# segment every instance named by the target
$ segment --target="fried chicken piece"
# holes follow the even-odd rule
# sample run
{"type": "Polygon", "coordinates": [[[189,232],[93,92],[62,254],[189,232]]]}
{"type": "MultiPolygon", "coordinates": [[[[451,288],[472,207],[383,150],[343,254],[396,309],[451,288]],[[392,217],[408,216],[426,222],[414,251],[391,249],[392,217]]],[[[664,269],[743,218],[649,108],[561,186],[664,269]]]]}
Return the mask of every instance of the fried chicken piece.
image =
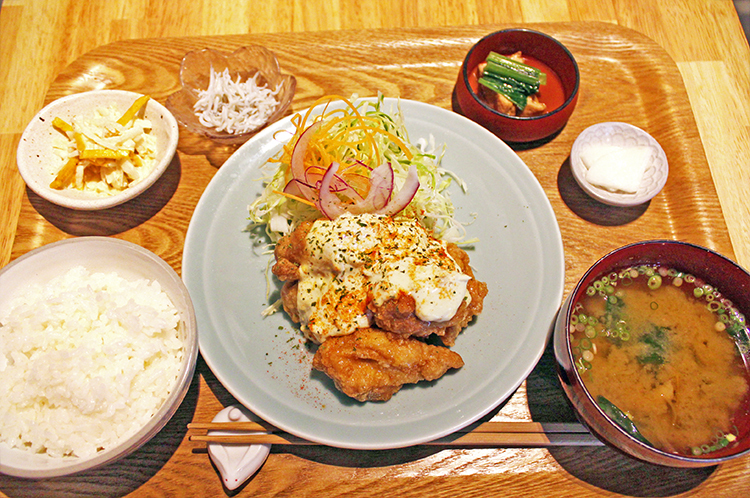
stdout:
{"type": "Polygon", "coordinates": [[[426,344],[420,340],[371,328],[365,328],[348,335],[329,338],[318,349],[313,359],[313,367],[329,376],[341,392],[360,401],[387,401],[405,384],[426,380],[430,381],[440,378],[451,368],[457,369],[465,365],[459,354],[444,347],[426,344]]]}
{"type": "MultiPolygon", "coordinates": [[[[440,337],[443,343],[448,346],[454,345],[456,337],[471,321],[476,316],[482,312],[484,299],[487,294],[487,285],[475,279],[469,261],[469,255],[456,245],[449,242],[446,247],[447,252],[456,262],[463,273],[471,277],[467,284],[467,290],[471,299],[469,303],[464,301],[451,319],[441,322],[428,322],[420,320],[416,315],[416,302],[413,297],[402,293],[378,306],[373,302],[368,303],[368,315],[372,314],[378,327],[384,330],[404,335],[424,338],[434,334],[440,337]]],[[[299,323],[300,319],[297,302],[297,282],[300,277],[299,267],[309,259],[306,250],[306,237],[314,222],[303,223],[289,235],[282,238],[275,248],[276,262],[272,268],[272,273],[285,282],[281,291],[283,308],[294,322],[299,323]]]]}
{"type": "Polygon", "coordinates": [[[473,318],[482,312],[484,299],[488,292],[486,284],[475,279],[469,263],[469,255],[453,243],[447,245],[447,251],[460,267],[462,272],[472,277],[467,284],[467,289],[471,298],[469,304],[465,301],[461,304],[454,316],[446,322],[426,322],[419,319],[416,315],[416,302],[411,296],[401,293],[397,298],[386,301],[382,306],[375,306],[370,302],[370,309],[374,314],[375,322],[379,328],[407,336],[424,337],[436,334],[446,346],[453,346],[460,331],[470,323],[473,318]]]}
{"type": "Polygon", "coordinates": [[[281,290],[281,299],[283,308],[293,322],[300,323],[300,320],[297,303],[298,289],[298,280],[294,280],[285,282],[281,290]]]}
{"type": "Polygon", "coordinates": [[[272,268],[272,273],[284,283],[281,290],[281,296],[283,308],[295,323],[299,323],[300,319],[297,306],[297,297],[298,281],[300,277],[299,266],[306,258],[306,237],[313,223],[312,221],[302,222],[291,234],[281,238],[274,250],[276,262],[272,268]]]}
{"type": "Polygon", "coordinates": [[[302,223],[293,231],[289,235],[282,237],[276,245],[274,252],[276,262],[272,268],[272,273],[278,277],[281,281],[290,281],[299,280],[300,276],[299,271],[299,265],[307,259],[306,252],[306,238],[309,231],[313,224],[311,220],[302,223]]]}

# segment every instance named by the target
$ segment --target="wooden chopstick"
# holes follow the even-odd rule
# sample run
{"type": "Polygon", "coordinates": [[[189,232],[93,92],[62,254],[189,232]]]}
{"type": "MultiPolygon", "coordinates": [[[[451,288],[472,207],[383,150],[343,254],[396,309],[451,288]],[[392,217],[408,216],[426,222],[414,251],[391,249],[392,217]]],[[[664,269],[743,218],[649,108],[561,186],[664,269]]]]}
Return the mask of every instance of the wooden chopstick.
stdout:
{"type": "MultiPolygon", "coordinates": [[[[602,445],[601,443],[580,424],[576,423],[501,422],[487,422],[464,428],[451,435],[424,443],[424,445],[453,447],[457,446],[522,447],[578,446],[602,445]]],[[[188,430],[224,431],[224,434],[190,435],[189,440],[198,442],[247,445],[253,444],[310,445],[318,444],[281,431],[274,427],[251,422],[240,422],[212,423],[188,423],[188,430]]]]}
{"type": "MultiPolygon", "coordinates": [[[[471,425],[457,431],[461,433],[473,432],[479,433],[589,433],[580,423],[550,423],[528,422],[486,422],[476,425],[471,425]]],[[[206,423],[196,422],[187,424],[187,429],[192,430],[232,431],[243,432],[265,432],[272,433],[281,431],[274,426],[245,421],[247,422],[210,422],[206,423]]]]}

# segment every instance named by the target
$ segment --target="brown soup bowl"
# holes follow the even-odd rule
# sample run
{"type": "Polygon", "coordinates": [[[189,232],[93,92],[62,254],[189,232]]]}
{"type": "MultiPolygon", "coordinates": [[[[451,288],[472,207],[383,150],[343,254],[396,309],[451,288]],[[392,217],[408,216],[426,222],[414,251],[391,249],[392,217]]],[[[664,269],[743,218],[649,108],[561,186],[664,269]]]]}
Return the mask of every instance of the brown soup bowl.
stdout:
{"type": "Polygon", "coordinates": [[[701,446],[706,448],[698,454],[679,454],[660,450],[640,440],[630,431],[610,418],[589,392],[577,367],[573,352],[572,327],[575,327],[574,306],[592,285],[601,282],[600,277],[634,266],[656,265],[692,275],[700,285],[710,285],[717,291],[715,300],[738,320],[742,330],[733,336],[745,368],[750,368],[750,339],[745,318],[750,314],[750,274],[731,260],[709,249],[688,243],[668,240],[656,240],[635,243],[617,249],[601,258],[584,274],[561,308],[555,325],[553,339],[559,379],[569,401],[581,422],[598,438],[606,444],[642,461],[665,466],[686,468],[712,466],[732,459],[750,454],[750,394],[746,393],[732,419],[736,432],[732,431],[736,437],[733,441],[701,446]]]}

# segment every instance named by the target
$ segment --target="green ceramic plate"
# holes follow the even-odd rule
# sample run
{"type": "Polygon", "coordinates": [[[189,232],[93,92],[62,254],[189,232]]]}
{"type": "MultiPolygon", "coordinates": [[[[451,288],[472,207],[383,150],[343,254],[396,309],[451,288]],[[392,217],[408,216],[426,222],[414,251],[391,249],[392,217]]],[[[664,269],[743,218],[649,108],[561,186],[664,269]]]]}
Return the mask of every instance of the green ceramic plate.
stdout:
{"type": "MultiPolygon", "coordinates": [[[[454,185],[451,192],[459,220],[477,219],[468,226],[469,237],[480,238],[474,249],[468,250],[477,279],[487,282],[489,289],[482,315],[460,334],[453,349],[462,355],[466,366],[435,381],[405,387],[385,403],[359,403],[339,393],[327,376],[310,370],[313,351],[306,346],[296,326],[281,312],[263,319],[260,312],[278,297],[280,282],[272,280],[268,297],[266,273],[270,258],[246,231],[249,204],[262,192],[260,168],[290,136],[284,133],[274,136],[280,130],[294,130],[289,118],[277,122],[251,139],[226,161],[204,192],[189,226],[183,257],[183,276],[192,297],[198,320],[200,351],[216,377],[239,402],[270,423],[290,433],[321,444],[353,449],[386,449],[414,445],[447,435],[473,422],[510,397],[534,367],[543,352],[562,298],[564,283],[564,256],[560,231],[547,196],[530,170],[508,146],[483,128],[458,114],[419,102],[399,100],[411,140],[433,136],[436,144],[447,144],[442,165],[460,175],[469,186],[467,195],[454,185]]],[[[385,98],[383,109],[396,111],[399,101],[385,98]]]]}

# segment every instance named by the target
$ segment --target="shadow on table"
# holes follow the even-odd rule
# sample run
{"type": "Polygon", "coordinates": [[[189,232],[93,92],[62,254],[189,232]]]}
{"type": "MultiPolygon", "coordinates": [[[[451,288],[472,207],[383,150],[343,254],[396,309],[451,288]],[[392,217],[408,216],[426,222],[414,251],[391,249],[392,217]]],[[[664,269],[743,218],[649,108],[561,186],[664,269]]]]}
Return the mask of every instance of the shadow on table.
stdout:
{"type": "MultiPolygon", "coordinates": [[[[703,483],[715,471],[716,467],[710,467],[698,469],[678,469],[654,465],[639,461],[607,446],[561,446],[549,448],[550,454],[564,470],[576,478],[592,486],[608,491],[629,496],[650,497],[668,496],[687,492],[703,483]]],[[[533,420],[540,422],[576,422],[577,418],[567,400],[557,378],[554,352],[550,344],[527,381],[527,395],[529,407],[533,420]]]]}
{"type": "Polygon", "coordinates": [[[636,206],[624,207],[611,206],[600,202],[589,196],[578,184],[574,178],[570,164],[570,158],[567,158],[558,172],[557,184],[562,199],[571,211],[588,222],[601,226],[622,226],[634,221],[644,214],[650,205],[650,201],[636,206]]]}
{"type": "Polygon", "coordinates": [[[229,157],[237,151],[241,144],[224,144],[216,142],[208,138],[192,132],[181,126],[177,150],[181,153],[193,156],[200,155],[205,157],[206,159],[214,168],[219,169],[229,157]]]}
{"type": "Polygon", "coordinates": [[[160,178],[148,189],[136,197],[122,204],[106,209],[90,211],[76,210],[59,206],[50,202],[36,194],[28,188],[26,189],[29,201],[39,214],[55,227],[68,234],[76,236],[109,236],[121,233],[133,228],[147,221],[160,211],[171,199],[178,187],[181,175],[181,163],[176,153],[174,158],[160,178]]]}
{"type": "Polygon", "coordinates": [[[157,474],[173,455],[185,437],[188,423],[192,421],[197,403],[199,388],[199,376],[195,375],[188,391],[179,409],[165,427],[148,442],[133,453],[120,460],[100,468],[70,476],[38,480],[29,480],[0,475],[0,494],[4,493],[10,498],[24,498],[28,497],[39,498],[69,498],[87,496],[102,498],[111,498],[123,496],[133,492],[157,474]]]}

